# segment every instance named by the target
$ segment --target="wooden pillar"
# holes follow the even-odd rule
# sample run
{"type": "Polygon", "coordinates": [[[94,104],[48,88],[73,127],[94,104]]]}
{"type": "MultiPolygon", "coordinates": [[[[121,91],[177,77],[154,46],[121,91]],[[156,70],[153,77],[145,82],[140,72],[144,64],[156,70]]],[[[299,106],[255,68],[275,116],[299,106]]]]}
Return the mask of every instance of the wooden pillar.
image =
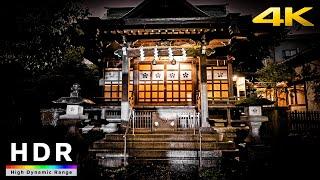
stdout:
{"type": "Polygon", "coordinates": [[[310,110],[309,109],[308,104],[308,92],[307,85],[308,85],[307,81],[304,81],[304,95],[305,101],[306,111],[310,110]]]}
{"type": "Polygon", "coordinates": [[[278,95],[278,91],[276,86],[275,89],[275,98],[276,102],[275,106],[278,107],[279,106],[278,95]]]}
{"type": "MultiPolygon", "coordinates": [[[[197,82],[197,78],[193,78],[196,77],[197,77],[197,69],[196,64],[193,60],[192,65],[192,78],[193,76],[192,81],[193,90],[194,89],[198,89],[195,87],[198,87],[197,82]]],[[[198,104],[197,103],[197,96],[198,94],[194,91],[192,95],[192,103],[193,101],[192,105],[198,104]]]]}
{"type": "Polygon", "coordinates": [[[208,105],[207,86],[207,62],[206,51],[205,40],[205,36],[203,36],[202,39],[202,49],[200,57],[200,63],[199,67],[200,71],[200,90],[201,96],[200,94],[201,106],[201,127],[210,127],[210,125],[208,121],[208,105]]]}
{"type": "Polygon", "coordinates": [[[122,92],[121,111],[121,120],[124,121],[129,121],[130,104],[129,103],[129,88],[130,76],[129,78],[130,72],[130,62],[127,55],[127,46],[126,39],[127,38],[123,37],[123,42],[124,46],[122,48],[122,92]]]}
{"type": "MultiPolygon", "coordinates": [[[[233,73],[232,60],[228,60],[227,62],[228,68],[228,76],[229,92],[229,100],[233,98],[234,97],[233,82],[233,73]]],[[[228,107],[227,110],[227,126],[231,126],[231,119],[232,121],[231,115],[231,111],[230,107],[228,107]]],[[[229,101],[228,104],[229,105],[229,101]]]]}
{"type": "Polygon", "coordinates": [[[228,68],[228,76],[229,92],[229,98],[233,97],[234,96],[233,81],[233,73],[232,60],[228,60],[227,62],[228,68]]]}
{"type": "MultiPolygon", "coordinates": [[[[291,105],[298,105],[298,101],[297,92],[296,84],[293,85],[294,89],[294,102],[295,100],[294,104],[291,105]]],[[[287,92],[287,91],[286,90],[286,92],[287,92]]]]}
{"type": "MultiPolygon", "coordinates": [[[[303,80],[304,92],[303,91],[304,95],[304,98],[306,109],[307,112],[309,110],[308,99],[308,91],[307,87],[308,83],[306,80],[303,80]]],[[[303,65],[302,67],[304,70],[305,66],[305,65],[303,65]]]]}
{"type": "Polygon", "coordinates": [[[138,62],[136,63],[134,63],[133,68],[133,79],[134,83],[133,81],[134,84],[133,89],[134,101],[134,105],[138,104],[139,97],[138,96],[138,78],[139,74],[138,67],[139,66],[138,62]]]}

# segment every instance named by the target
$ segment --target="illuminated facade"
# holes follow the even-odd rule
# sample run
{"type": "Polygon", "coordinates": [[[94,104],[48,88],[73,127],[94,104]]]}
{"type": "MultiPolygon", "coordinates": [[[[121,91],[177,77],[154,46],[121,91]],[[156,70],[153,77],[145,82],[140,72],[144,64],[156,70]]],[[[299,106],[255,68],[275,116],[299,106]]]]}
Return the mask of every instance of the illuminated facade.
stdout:
{"type": "Polygon", "coordinates": [[[101,52],[87,52],[90,56],[99,60],[103,70],[100,85],[102,89],[102,106],[121,109],[121,120],[129,119],[130,109],[141,111],[147,110],[152,111],[164,109],[174,109],[178,112],[191,109],[198,113],[201,119],[201,127],[207,127],[213,124],[209,121],[216,118],[229,127],[233,118],[231,109],[235,107],[234,103],[240,96],[245,97],[245,78],[233,81],[233,73],[232,62],[236,59],[229,54],[230,46],[234,41],[244,39],[248,30],[246,24],[250,17],[227,13],[226,5],[195,6],[184,0],[174,1],[162,1],[146,0],[136,7],[132,8],[108,8],[104,18],[90,18],[86,23],[86,29],[92,36],[92,43],[101,47],[101,52]]]}

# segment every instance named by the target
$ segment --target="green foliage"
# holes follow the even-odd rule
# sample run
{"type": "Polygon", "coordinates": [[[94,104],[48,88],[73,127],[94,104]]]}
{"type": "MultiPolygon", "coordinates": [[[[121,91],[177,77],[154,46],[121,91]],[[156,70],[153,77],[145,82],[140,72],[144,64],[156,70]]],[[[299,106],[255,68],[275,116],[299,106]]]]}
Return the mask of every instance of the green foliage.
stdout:
{"type": "Polygon", "coordinates": [[[84,18],[88,15],[88,11],[82,8],[80,0],[72,0],[60,1],[50,0],[43,2],[36,2],[32,1],[24,2],[17,2],[16,13],[16,34],[11,34],[12,37],[4,41],[0,51],[0,64],[16,63],[20,64],[24,67],[26,72],[33,74],[36,77],[44,73],[53,73],[56,69],[60,68],[71,60],[76,57],[82,60],[83,51],[74,51],[73,57],[66,55],[70,53],[70,49],[76,49],[80,48],[80,44],[78,41],[83,34],[77,22],[79,20],[84,18]]]}
{"type": "Polygon", "coordinates": [[[265,98],[259,97],[250,97],[243,99],[236,102],[236,105],[239,106],[255,106],[270,105],[274,104],[274,102],[269,100],[265,98]]]}
{"type": "MultiPolygon", "coordinates": [[[[31,1],[19,1],[15,2],[15,8],[10,16],[15,17],[15,29],[5,37],[0,39],[0,65],[3,67],[16,67],[23,70],[20,72],[12,72],[13,75],[8,77],[12,81],[18,77],[19,83],[12,89],[19,89],[21,94],[31,88],[32,93],[38,95],[41,104],[46,104],[62,96],[68,96],[70,90],[70,86],[74,83],[79,83],[82,87],[81,93],[84,97],[95,96],[97,92],[99,73],[98,67],[83,63],[85,50],[83,44],[84,32],[78,22],[86,18],[88,14],[88,10],[83,8],[82,0],[68,0],[58,1],[54,0],[42,1],[29,0],[31,1]]],[[[7,74],[12,70],[5,68],[7,74]]],[[[13,98],[19,98],[18,96],[13,98]]]]}
{"type": "Polygon", "coordinates": [[[299,80],[307,81],[311,81],[312,83],[313,88],[315,92],[314,95],[314,99],[316,102],[320,102],[320,72],[317,66],[319,66],[314,64],[316,66],[312,67],[311,64],[305,64],[302,68],[301,72],[297,75],[299,80]]]}
{"type": "Polygon", "coordinates": [[[63,53],[63,58],[68,64],[71,63],[81,63],[83,59],[84,48],[80,46],[81,47],[70,47],[66,48],[64,55],[63,53]]]}
{"type": "Polygon", "coordinates": [[[259,81],[266,82],[292,82],[296,76],[296,73],[293,67],[291,67],[285,64],[277,64],[273,63],[275,64],[270,64],[266,66],[261,69],[259,69],[256,73],[259,81]]]}

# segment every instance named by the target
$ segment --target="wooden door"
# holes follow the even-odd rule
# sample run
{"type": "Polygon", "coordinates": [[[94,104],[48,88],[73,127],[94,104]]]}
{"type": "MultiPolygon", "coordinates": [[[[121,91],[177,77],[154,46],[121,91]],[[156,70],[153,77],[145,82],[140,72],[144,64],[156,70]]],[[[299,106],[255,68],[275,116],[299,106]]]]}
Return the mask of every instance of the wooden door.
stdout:
{"type": "Polygon", "coordinates": [[[167,63],[158,63],[157,65],[153,65],[149,62],[140,62],[138,66],[138,76],[136,80],[138,81],[138,91],[137,104],[145,104],[168,105],[189,105],[193,104],[193,94],[194,86],[192,79],[197,77],[192,77],[194,73],[195,69],[193,68],[192,63],[180,63],[178,62],[174,65],[167,63]]]}

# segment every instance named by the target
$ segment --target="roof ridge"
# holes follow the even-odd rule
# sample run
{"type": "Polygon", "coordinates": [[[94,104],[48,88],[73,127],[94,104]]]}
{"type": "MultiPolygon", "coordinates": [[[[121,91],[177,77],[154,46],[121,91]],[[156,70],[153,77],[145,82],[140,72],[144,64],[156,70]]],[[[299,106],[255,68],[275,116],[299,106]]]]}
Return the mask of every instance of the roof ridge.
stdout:
{"type": "MultiPolygon", "coordinates": [[[[174,0],[176,1],[170,0],[144,0],[138,5],[120,18],[129,18],[137,16],[139,16],[139,13],[143,14],[143,12],[148,12],[148,11],[143,9],[147,8],[154,7],[154,10],[161,8],[169,10],[171,7],[172,9],[174,5],[179,7],[184,6],[191,10],[190,14],[195,14],[194,18],[195,17],[209,17],[209,15],[197,7],[186,0],[174,0]],[[155,7],[154,6],[154,5],[159,5],[155,7]]],[[[161,11],[160,13],[168,13],[168,11],[164,12],[165,11],[161,11]]],[[[155,11],[151,12],[154,13],[159,13],[160,12],[155,11]]],[[[165,14],[159,14],[159,16],[163,15],[165,14]]]]}

